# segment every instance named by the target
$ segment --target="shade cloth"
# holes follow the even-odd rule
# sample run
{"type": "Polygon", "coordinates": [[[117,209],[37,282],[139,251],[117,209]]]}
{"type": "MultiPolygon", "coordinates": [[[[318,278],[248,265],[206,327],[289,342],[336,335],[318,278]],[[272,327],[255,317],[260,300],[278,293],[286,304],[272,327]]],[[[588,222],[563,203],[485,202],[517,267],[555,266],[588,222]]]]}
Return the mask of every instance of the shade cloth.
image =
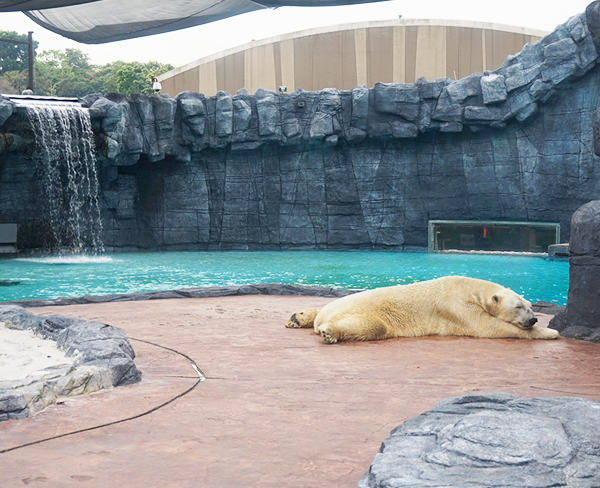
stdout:
{"type": "Polygon", "coordinates": [[[43,27],[61,35],[82,43],[95,44],[162,33],[203,24],[261,9],[288,6],[333,6],[375,2],[380,0],[267,0],[256,2],[249,0],[102,0],[95,1],[77,0],[0,0],[0,11],[11,11],[26,10],[26,15],[43,27]]]}
{"type": "Polygon", "coordinates": [[[19,11],[33,9],[40,9],[60,7],[72,5],[77,5],[97,0],[0,0],[0,12],[19,11]]]}

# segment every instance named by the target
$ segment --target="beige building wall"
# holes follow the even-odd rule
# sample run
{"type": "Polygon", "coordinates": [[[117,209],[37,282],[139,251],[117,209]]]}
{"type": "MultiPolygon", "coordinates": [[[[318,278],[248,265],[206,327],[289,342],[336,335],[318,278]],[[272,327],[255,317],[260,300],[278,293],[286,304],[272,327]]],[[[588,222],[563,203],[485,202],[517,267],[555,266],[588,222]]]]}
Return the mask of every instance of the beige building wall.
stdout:
{"type": "Polygon", "coordinates": [[[411,83],[421,76],[430,79],[443,78],[460,79],[472,73],[499,68],[508,55],[518,53],[526,43],[533,43],[548,33],[542,31],[492,24],[456,21],[420,20],[398,20],[334,26],[289,34],[251,43],[201,59],[161,75],[162,92],[174,96],[186,89],[212,96],[221,90],[234,94],[242,87],[253,93],[260,88],[277,91],[279,86],[286,86],[289,94],[299,88],[312,91],[333,87],[343,91],[362,84],[371,87],[377,82],[411,83]]]}

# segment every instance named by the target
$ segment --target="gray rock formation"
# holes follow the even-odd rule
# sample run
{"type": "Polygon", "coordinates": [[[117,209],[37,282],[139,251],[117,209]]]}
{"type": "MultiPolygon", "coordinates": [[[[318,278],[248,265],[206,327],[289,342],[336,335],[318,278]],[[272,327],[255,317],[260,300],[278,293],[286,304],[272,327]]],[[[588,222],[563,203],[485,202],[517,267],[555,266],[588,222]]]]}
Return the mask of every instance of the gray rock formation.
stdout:
{"type": "Polygon", "coordinates": [[[572,230],[569,246],[569,290],[566,310],[558,314],[551,322],[549,326],[559,331],[563,336],[596,341],[600,341],[600,200],[596,200],[582,206],[573,214],[571,226],[572,230]]]}
{"type": "MultiPolygon", "coordinates": [[[[419,79],[410,84],[384,84],[341,91],[332,88],[312,93],[300,89],[288,95],[261,89],[251,96],[244,89],[233,95],[223,92],[211,97],[185,91],[174,98],[164,95],[135,95],[130,101],[120,94],[90,95],[82,101],[90,107],[99,154],[100,201],[106,250],[170,249],[175,250],[251,249],[340,249],[347,248],[406,249],[427,247],[427,220],[493,220],[561,223],[562,242],[568,241],[571,215],[579,206],[600,194],[600,166],[593,152],[591,117],[599,105],[597,91],[600,79],[593,27],[600,24],[596,2],[587,11],[568,20],[549,35],[506,60],[500,68],[454,81],[419,79]]],[[[0,128],[0,152],[0,222],[19,223],[19,248],[34,248],[47,223],[40,220],[39,184],[31,143],[16,111],[0,128]]]]}
{"type": "Polygon", "coordinates": [[[9,100],[5,98],[0,96],[0,125],[1,127],[16,110],[15,104],[9,100]]]}
{"type": "Polygon", "coordinates": [[[583,399],[550,397],[529,399],[502,393],[476,394],[444,400],[433,409],[407,421],[392,431],[390,436],[384,441],[370,468],[359,483],[359,488],[476,487],[592,487],[600,485],[600,450],[597,443],[600,438],[600,404],[583,399]]]}
{"type": "Polygon", "coordinates": [[[221,91],[214,98],[188,92],[181,93],[174,99],[167,95],[135,95],[129,101],[119,94],[91,95],[82,99],[100,120],[99,125],[105,142],[104,155],[118,165],[131,165],[144,155],[151,161],[159,161],[168,155],[187,162],[192,160],[193,154],[209,148],[217,149],[227,147],[234,151],[255,149],[266,143],[275,143],[280,146],[296,146],[302,143],[336,146],[342,142],[355,143],[368,138],[414,139],[430,131],[458,133],[467,128],[476,132],[487,127],[504,128],[513,121],[522,123],[536,115],[540,107],[546,103],[570,81],[581,77],[597,65],[598,54],[588,24],[600,16],[598,9],[590,8],[587,13],[572,18],[549,35],[532,45],[527,44],[519,54],[509,57],[499,69],[474,74],[460,80],[441,79],[430,81],[422,78],[411,84],[378,83],[371,89],[361,86],[344,92],[331,88],[316,92],[308,92],[300,89],[289,95],[260,89],[252,97],[244,91],[233,96],[221,91]]]}
{"type": "Polygon", "coordinates": [[[531,305],[535,313],[542,313],[550,315],[556,315],[563,312],[566,308],[566,306],[559,305],[552,303],[544,301],[540,301],[531,305]]]}
{"type": "MultiPolygon", "coordinates": [[[[360,291],[351,289],[338,289],[327,287],[323,287],[299,285],[292,285],[277,283],[262,283],[251,285],[190,288],[175,290],[108,295],[77,297],[65,297],[54,299],[34,299],[11,302],[4,302],[4,305],[13,305],[31,307],[71,305],[91,303],[105,303],[119,301],[139,301],[159,299],[182,298],[202,298],[247,295],[272,295],[283,296],[292,295],[334,297],[342,297],[360,291]]],[[[547,309],[543,306],[537,311],[543,311],[547,309]]],[[[57,316],[53,316],[55,323],[57,316]]]]}
{"type": "Polygon", "coordinates": [[[7,323],[10,327],[23,330],[30,329],[42,338],[56,341],[59,348],[65,351],[67,356],[77,358],[72,367],[62,367],[48,368],[42,376],[28,377],[21,380],[0,382],[0,421],[25,418],[38,412],[62,398],[74,396],[136,382],[141,379],[141,373],[134,364],[135,354],[123,330],[109,325],[72,318],[63,315],[37,316],[18,306],[12,305],[1,305],[0,310],[0,322],[7,323]]]}

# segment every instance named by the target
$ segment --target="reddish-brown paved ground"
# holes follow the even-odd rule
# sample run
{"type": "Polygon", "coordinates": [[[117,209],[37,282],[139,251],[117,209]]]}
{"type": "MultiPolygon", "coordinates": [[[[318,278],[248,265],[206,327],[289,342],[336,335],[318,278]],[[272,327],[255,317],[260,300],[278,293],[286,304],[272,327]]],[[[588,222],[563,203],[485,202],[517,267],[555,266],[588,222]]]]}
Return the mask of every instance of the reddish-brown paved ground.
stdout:
{"type": "Polygon", "coordinates": [[[406,419],[431,408],[444,398],[475,392],[506,392],[530,397],[566,395],[600,400],[600,345],[573,340],[539,341],[436,337],[325,345],[309,329],[295,330],[282,326],[289,315],[300,307],[321,306],[331,299],[308,297],[244,296],[209,299],[160,300],[31,309],[42,316],[57,313],[101,321],[124,328],[138,354],[136,363],[144,375],[141,383],[66,401],[28,419],[0,423],[0,451],[17,446],[143,414],[194,386],[198,377],[188,361],[180,355],[134,339],[146,340],[181,352],[194,359],[208,379],[184,396],[150,414],[131,420],[27,446],[0,454],[0,487],[117,487],[304,488],[355,487],[389,432],[406,419]]]}

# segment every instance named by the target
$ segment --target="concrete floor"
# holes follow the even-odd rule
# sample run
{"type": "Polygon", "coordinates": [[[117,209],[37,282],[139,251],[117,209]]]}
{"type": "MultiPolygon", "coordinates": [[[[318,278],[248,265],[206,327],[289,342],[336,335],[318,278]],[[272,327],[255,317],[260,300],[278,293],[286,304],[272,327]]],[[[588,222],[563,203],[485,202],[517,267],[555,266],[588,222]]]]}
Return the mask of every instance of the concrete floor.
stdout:
{"type": "MultiPolygon", "coordinates": [[[[5,487],[251,487],[304,488],[355,487],[390,431],[405,420],[431,408],[444,398],[475,392],[504,392],[527,396],[577,396],[600,401],[600,345],[574,340],[539,341],[436,337],[397,339],[379,342],[326,345],[308,329],[286,329],[283,325],[292,311],[311,306],[320,307],[332,299],[297,296],[234,296],[221,298],[164,300],[36,308],[30,310],[41,315],[59,313],[108,323],[125,329],[137,354],[136,363],[143,373],[142,382],[101,393],[70,399],[28,419],[0,423],[0,486],[5,487]],[[173,351],[181,352],[196,362],[207,378],[201,383],[189,360],[173,351]]],[[[542,324],[550,317],[539,316],[542,324]]]]}

